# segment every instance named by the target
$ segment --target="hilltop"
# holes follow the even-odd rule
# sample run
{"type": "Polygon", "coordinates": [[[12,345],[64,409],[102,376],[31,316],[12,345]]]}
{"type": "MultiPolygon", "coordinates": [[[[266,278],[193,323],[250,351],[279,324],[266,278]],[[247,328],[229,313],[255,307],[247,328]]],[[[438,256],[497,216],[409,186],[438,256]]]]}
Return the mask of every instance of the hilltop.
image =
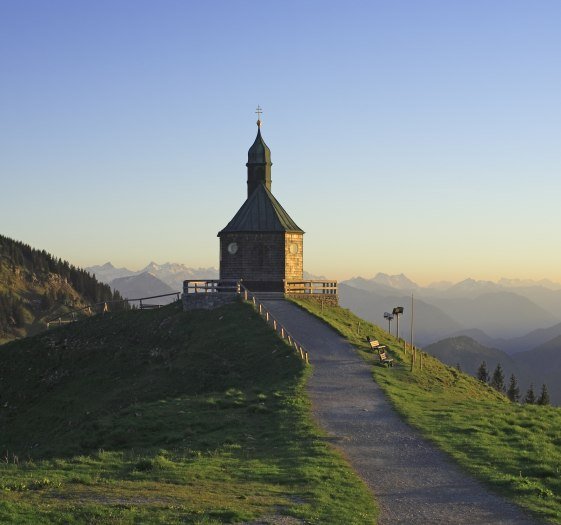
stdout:
{"type": "Polygon", "coordinates": [[[6,461],[0,464],[0,522],[28,524],[80,523],[207,524],[276,520],[292,525],[303,523],[373,523],[377,512],[371,495],[343,460],[328,447],[327,440],[311,421],[309,405],[303,389],[309,370],[286,343],[279,339],[248,305],[237,303],[212,311],[183,312],[179,302],[156,310],[135,310],[99,315],[0,347],[0,449],[6,461]]]}
{"type": "Polygon", "coordinates": [[[0,343],[39,332],[45,329],[45,321],[70,310],[103,301],[121,300],[121,295],[113,292],[109,286],[100,283],[86,271],[76,267],[67,262],[55,257],[43,250],[37,250],[19,241],[0,235],[0,343]]]}

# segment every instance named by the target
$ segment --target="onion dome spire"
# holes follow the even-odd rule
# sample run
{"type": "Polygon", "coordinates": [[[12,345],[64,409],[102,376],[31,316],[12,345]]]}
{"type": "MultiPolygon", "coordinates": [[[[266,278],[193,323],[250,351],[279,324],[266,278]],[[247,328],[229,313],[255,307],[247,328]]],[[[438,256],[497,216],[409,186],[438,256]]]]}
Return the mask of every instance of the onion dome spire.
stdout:
{"type": "Polygon", "coordinates": [[[259,185],[264,184],[269,191],[271,191],[271,154],[270,150],[264,141],[261,135],[261,121],[260,117],[263,110],[258,106],[256,112],[258,116],[257,124],[258,130],[256,138],[253,144],[248,151],[248,162],[246,163],[248,175],[247,183],[248,187],[248,198],[257,189],[259,185]]]}

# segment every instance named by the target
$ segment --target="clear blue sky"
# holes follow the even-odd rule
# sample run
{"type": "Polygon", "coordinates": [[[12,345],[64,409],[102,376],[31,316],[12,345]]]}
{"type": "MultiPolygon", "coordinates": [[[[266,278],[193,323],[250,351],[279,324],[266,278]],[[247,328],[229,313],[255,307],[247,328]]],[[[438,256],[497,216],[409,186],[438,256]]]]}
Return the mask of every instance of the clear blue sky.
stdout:
{"type": "Polygon", "coordinates": [[[218,233],[246,199],[246,153],[255,136],[255,105],[263,106],[263,136],[273,152],[273,192],[305,232],[305,268],[334,278],[402,272],[421,282],[443,279],[517,277],[561,279],[560,217],[561,187],[561,2],[555,1],[297,1],[53,1],[1,0],[0,5],[0,232],[84,266],[110,261],[136,269],[151,260],[180,262],[193,266],[218,266],[218,233]]]}

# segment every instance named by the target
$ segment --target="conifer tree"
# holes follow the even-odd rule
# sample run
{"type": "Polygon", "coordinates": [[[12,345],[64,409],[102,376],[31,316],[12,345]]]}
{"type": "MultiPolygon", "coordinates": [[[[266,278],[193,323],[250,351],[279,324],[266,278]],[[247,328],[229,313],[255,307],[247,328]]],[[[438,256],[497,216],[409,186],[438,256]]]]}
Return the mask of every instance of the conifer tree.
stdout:
{"type": "Polygon", "coordinates": [[[548,390],[546,384],[543,384],[541,393],[537,401],[538,406],[539,405],[550,405],[550,400],[548,390]]]}
{"type": "Polygon", "coordinates": [[[513,402],[518,402],[520,398],[520,392],[517,380],[514,374],[511,374],[509,385],[507,392],[507,395],[509,399],[513,402]]]}
{"type": "Polygon", "coordinates": [[[488,383],[489,381],[489,375],[487,370],[486,363],[484,360],[479,367],[477,373],[477,379],[484,383],[488,383]]]}
{"type": "Polygon", "coordinates": [[[502,393],[505,391],[504,374],[500,363],[498,363],[495,369],[490,383],[493,388],[502,393]]]}
{"type": "Polygon", "coordinates": [[[530,384],[530,386],[528,390],[524,399],[524,403],[529,404],[535,404],[536,400],[535,395],[533,388],[533,384],[530,384]]]}

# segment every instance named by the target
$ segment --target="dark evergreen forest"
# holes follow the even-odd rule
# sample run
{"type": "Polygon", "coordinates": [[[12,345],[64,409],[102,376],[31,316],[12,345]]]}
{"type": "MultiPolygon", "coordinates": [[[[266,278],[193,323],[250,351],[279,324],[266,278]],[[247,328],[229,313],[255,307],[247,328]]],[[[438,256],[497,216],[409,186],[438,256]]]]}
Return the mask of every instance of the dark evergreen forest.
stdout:
{"type": "MultiPolygon", "coordinates": [[[[30,281],[46,282],[50,274],[55,274],[68,283],[81,297],[85,304],[91,304],[123,300],[118,292],[113,292],[108,285],[98,282],[96,278],[86,271],[48,253],[44,250],[37,250],[22,242],[0,235],[0,262],[4,269],[10,271],[15,274],[19,272],[23,279],[30,281]]],[[[23,327],[25,323],[26,302],[8,289],[0,287],[0,333],[8,331],[9,326],[23,327]]],[[[45,292],[41,298],[40,303],[41,310],[45,312],[50,310],[58,305],[72,307],[68,295],[61,291],[55,292],[51,290],[45,292]]],[[[111,309],[127,308],[128,304],[119,304],[115,303],[111,309]]]]}

